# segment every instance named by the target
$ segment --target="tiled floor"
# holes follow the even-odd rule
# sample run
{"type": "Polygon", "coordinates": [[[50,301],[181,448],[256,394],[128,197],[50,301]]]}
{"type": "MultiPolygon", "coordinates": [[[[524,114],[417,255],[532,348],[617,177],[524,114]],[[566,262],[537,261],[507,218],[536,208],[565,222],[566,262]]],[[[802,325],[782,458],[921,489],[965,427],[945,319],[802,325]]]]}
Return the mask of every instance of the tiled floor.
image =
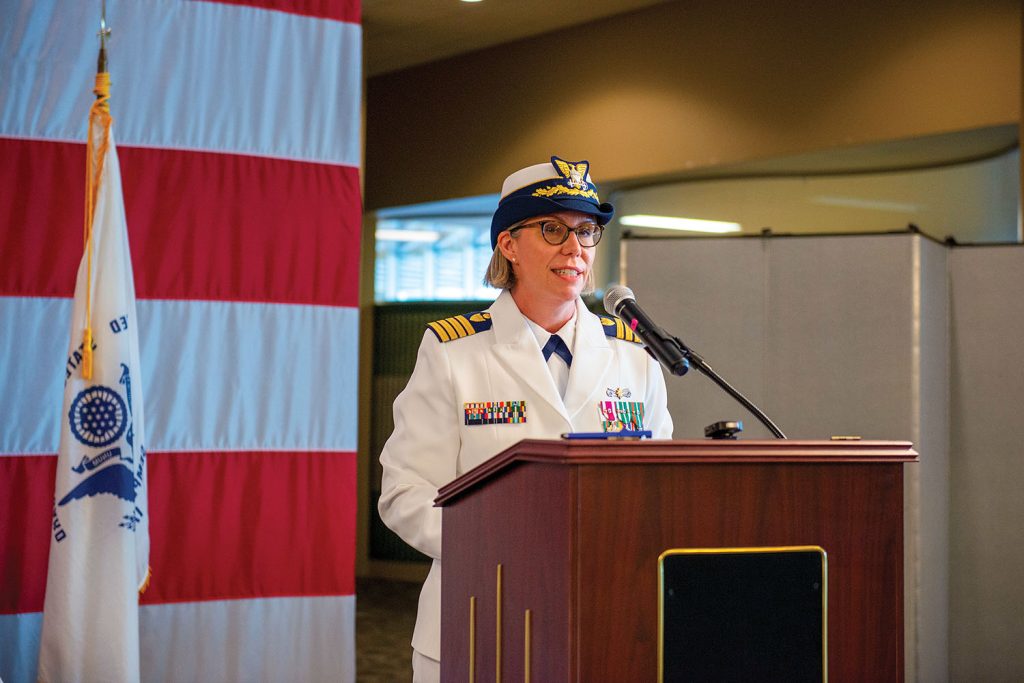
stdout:
{"type": "Polygon", "coordinates": [[[411,681],[411,638],[414,624],[420,583],[414,583],[373,579],[357,579],[356,590],[356,600],[357,680],[362,683],[393,683],[411,681]]]}

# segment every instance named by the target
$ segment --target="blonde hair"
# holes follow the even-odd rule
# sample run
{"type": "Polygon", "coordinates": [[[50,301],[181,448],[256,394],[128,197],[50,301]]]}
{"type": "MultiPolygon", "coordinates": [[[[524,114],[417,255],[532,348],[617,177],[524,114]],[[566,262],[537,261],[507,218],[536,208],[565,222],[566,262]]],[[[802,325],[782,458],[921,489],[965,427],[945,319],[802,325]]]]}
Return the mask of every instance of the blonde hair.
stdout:
{"type": "MultiPolygon", "coordinates": [[[[483,283],[497,289],[509,290],[513,288],[517,281],[512,264],[502,252],[499,247],[495,247],[483,279],[483,283]]],[[[593,269],[588,267],[585,277],[584,285],[581,294],[591,294],[595,289],[593,269]]]]}
{"type": "Polygon", "coordinates": [[[507,259],[498,247],[495,247],[483,280],[484,284],[499,289],[512,289],[516,283],[516,279],[511,262],[507,259]]]}

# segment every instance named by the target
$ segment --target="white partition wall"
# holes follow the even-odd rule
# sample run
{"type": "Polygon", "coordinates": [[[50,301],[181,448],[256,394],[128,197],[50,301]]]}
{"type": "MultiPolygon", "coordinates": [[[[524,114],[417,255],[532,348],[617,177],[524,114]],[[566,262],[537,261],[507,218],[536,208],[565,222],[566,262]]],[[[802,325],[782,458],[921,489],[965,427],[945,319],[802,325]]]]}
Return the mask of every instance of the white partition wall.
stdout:
{"type": "MultiPolygon", "coordinates": [[[[687,239],[632,239],[625,248],[625,276],[641,305],[661,324],[701,354],[721,374],[773,418],[790,438],[826,438],[836,435],[912,440],[921,454],[921,463],[907,468],[906,636],[908,680],[939,681],[948,680],[948,536],[949,500],[948,337],[946,249],[913,233],[886,235],[687,239]]],[[[695,371],[683,378],[669,379],[669,400],[678,438],[701,438],[704,425],[723,419],[743,419],[746,438],[769,438],[769,433],[728,396],[695,371]]]]}

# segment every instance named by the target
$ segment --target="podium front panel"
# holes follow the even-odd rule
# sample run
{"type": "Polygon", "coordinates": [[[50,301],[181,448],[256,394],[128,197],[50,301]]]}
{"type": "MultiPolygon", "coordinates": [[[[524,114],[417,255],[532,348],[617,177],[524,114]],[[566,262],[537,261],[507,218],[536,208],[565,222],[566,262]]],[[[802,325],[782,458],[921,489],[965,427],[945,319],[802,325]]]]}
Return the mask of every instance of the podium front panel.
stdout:
{"type": "Polygon", "coordinates": [[[580,466],[578,510],[615,509],[616,515],[583,514],[579,519],[578,593],[602,598],[580,602],[578,620],[582,625],[579,652],[582,680],[657,680],[657,642],[658,556],[670,548],[821,546],[829,556],[828,595],[829,672],[832,680],[903,680],[903,579],[902,470],[900,465],[834,464],[723,464],[580,466]]]}
{"type": "Polygon", "coordinates": [[[669,549],[819,546],[827,553],[827,667],[829,680],[904,680],[903,595],[903,464],[917,458],[909,444],[900,442],[831,443],[827,442],[658,442],[638,445],[542,442],[522,442],[442,489],[443,535],[442,681],[655,681],[658,675],[658,558],[669,549]]]}

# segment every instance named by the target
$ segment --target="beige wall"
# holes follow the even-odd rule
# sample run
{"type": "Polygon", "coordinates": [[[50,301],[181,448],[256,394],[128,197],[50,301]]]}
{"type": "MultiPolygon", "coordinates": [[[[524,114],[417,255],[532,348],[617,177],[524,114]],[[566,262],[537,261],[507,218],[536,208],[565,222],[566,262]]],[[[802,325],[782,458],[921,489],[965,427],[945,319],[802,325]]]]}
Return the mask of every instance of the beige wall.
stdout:
{"type": "Polygon", "coordinates": [[[366,179],[368,209],[495,192],[508,171],[554,155],[592,160],[600,183],[667,178],[692,169],[844,146],[1019,122],[1021,104],[1021,8],[1016,0],[991,0],[968,3],[951,0],[840,3],[782,0],[766,4],[696,0],[669,4],[370,79],[367,85],[368,111],[366,179]]]}
{"type": "MultiPolygon", "coordinates": [[[[694,170],[869,143],[942,134],[1021,122],[1022,25],[1020,0],[910,0],[900,3],[865,0],[857,3],[784,0],[763,3],[687,0],[593,23],[581,29],[558,32],[371,79],[367,82],[366,208],[373,209],[496,192],[507,172],[554,155],[591,159],[602,188],[669,179],[694,170]]],[[[986,643],[960,641],[983,612],[995,626],[1012,619],[1016,605],[1000,605],[998,596],[970,606],[954,596],[951,667],[959,675],[979,672],[978,662],[1000,654],[986,643]]],[[[908,652],[912,680],[944,680],[948,661],[934,651],[943,644],[948,624],[944,617],[915,628],[931,646],[908,652]]],[[[970,585],[974,576],[953,566],[952,586],[970,585]]]]}
{"type": "MultiPolygon", "coordinates": [[[[920,169],[850,174],[834,174],[687,180],[615,192],[609,197],[619,217],[631,214],[652,214],[737,222],[745,234],[756,234],[768,227],[775,233],[857,233],[897,231],[912,223],[925,234],[940,240],[952,235],[960,243],[1017,241],[1020,152],[1016,150],[981,160],[920,169]]],[[[630,227],[632,235],[666,236],[664,231],[630,227]]]]}

